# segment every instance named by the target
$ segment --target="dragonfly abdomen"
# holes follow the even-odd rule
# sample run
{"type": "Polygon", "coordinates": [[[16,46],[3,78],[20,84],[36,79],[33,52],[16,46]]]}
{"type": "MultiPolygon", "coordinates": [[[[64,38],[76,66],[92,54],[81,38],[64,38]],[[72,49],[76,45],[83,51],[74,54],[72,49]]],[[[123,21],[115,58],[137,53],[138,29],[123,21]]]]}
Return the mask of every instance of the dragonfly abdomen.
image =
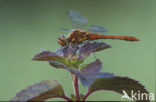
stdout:
{"type": "Polygon", "coordinates": [[[139,39],[135,37],[129,36],[110,36],[102,35],[92,34],[92,35],[88,37],[88,40],[103,39],[116,39],[130,41],[139,41],[139,39]]]}

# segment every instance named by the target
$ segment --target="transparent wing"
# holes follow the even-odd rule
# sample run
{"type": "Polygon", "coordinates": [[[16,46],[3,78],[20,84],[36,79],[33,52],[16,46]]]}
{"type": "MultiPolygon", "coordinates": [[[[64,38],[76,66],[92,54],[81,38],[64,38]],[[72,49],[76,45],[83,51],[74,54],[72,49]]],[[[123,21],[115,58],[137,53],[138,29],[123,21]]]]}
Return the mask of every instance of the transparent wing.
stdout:
{"type": "Polygon", "coordinates": [[[62,31],[71,32],[75,30],[75,29],[62,28],[58,28],[62,31]]]}
{"type": "Polygon", "coordinates": [[[88,32],[96,33],[99,32],[104,32],[104,33],[109,31],[105,28],[101,26],[97,25],[91,25],[88,30],[88,32]]]}
{"type": "Polygon", "coordinates": [[[64,46],[62,47],[61,45],[61,47],[55,50],[54,53],[55,53],[59,56],[63,56],[63,52],[66,48],[68,46],[64,46]]]}
{"type": "Polygon", "coordinates": [[[88,24],[88,19],[86,18],[76,11],[72,10],[69,10],[67,13],[71,20],[72,20],[72,24],[74,29],[76,28],[80,28],[87,24],[88,24]]]}

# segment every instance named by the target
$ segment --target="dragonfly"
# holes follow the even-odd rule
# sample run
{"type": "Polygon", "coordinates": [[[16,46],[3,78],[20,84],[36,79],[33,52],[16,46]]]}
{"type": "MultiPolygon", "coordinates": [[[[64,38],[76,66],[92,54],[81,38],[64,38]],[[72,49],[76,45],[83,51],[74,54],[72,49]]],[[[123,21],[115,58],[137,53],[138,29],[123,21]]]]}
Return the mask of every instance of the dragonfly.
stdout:
{"type": "Polygon", "coordinates": [[[83,31],[82,28],[88,24],[88,19],[86,18],[78,12],[73,10],[69,10],[67,13],[69,17],[72,21],[72,25],[74,29],[68,29],[62,28],[62,30],[67,31],[71,31],[70,35],[66,37],[67,36],[63,35],[59,37],[58,38],[58,43],[62,46],[66,46],[70,44],[73,45],[78,45],[86,41],[91,41],[99,39],[116,39],[128,41],[139,41],[139,39],[135,37],[131,36],[118,36],[102,35],[96,33],[102,32],[104,33],[108,32],[107,29],[101,26],[97,25],[91,25],[87,31],[83,31]]]}

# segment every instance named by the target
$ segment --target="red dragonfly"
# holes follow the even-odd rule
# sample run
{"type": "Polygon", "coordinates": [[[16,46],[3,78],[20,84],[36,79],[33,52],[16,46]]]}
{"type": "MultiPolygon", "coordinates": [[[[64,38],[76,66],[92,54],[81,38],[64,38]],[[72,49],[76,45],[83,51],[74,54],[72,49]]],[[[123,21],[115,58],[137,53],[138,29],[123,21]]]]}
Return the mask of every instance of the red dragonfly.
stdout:
{"type": "Polygon", "coordinates": [[[70,35],[68,37],[64,36],[64,35],[58,38],[58,42],[61,46],[65,46],[69,44],[76,45],[77,45],[83,42],[88,40],[89,41],[95,40],[98,39],[116,39],[130,41],[139,41],[139,39],[135,37],[129,36],[114,36],[104,35],[100,35],[93,32],[104,32],[104,33],[108,31],[103,27],[95,25],[91,25],[87,32],[82,31],[81,28],[82,27],[84,27],[88,22],[88,20],[83,16],[79,13],[73,10],[69,10],[68,12],[68,16],[71,18],[72,22],[72,24],[73,28],[77,28],[75,29],[61,29],[67,31],[72,31],[70,35]]]}

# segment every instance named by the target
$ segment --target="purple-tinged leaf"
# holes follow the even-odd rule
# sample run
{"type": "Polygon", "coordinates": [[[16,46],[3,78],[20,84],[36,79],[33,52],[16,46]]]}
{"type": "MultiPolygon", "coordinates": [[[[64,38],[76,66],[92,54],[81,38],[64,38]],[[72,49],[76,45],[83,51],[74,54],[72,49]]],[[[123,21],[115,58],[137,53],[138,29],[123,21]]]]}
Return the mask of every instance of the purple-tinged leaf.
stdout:
{"type": "MultiPolygon", "coordinates": [[[[48,61],[48,62],[52,61],[51,64],[51,65],[56,67],[56,66],[60,67],[57,65],[61,64],[64,64],[66,66],[71,68],[75,68],[75,66],[77,66],[83,62],[83,60],[72,59],[68,59],[64,57],[57,54],[58,53],[47,52],[49,51],[45,51],[43,52],[42,52],[36,55],[35,56],[32,60],[39,61],[48,61]]],[[[61,65],[60,66],[63,68],[63,66],[61,65]]]]}
{"type": "Polygon", "coordinates": [[[63,56],[68,59],[70,60],[71,59],[75,59],[76,58],[76,54],[77,48],[73,46],[70,45],[68,46],[65,48],[64,48],[62,52],[63,52],[63,56]]]}
{"type": "Polygon", "coordinates": [[[75,74],[78,75],[79,78],[81,83],[82,83],[83,86],[90,86],[95,80],[97,76],[102,68],[102,64],[98,58],[96,61],[91,63],[87,65],[79,71],[78,70],[70,69],[72,68],[67,68],[68,72],[69,70],[70,72],[75,74]]]}
{"type": "Polygon", "coordinates": [[[81,72],[77,70],[69,68],[67,68],[68,71],[76,75],[78,75],[79,78],[81,83],[82,83],[83,86],[87,86],[91,85],[96,78],[97,77],[93,75],[89,75],[87,76],[81,72]]]}
{"type": "Polygon", "coordinates": [[[98,59],[95,60],[95,61],[87,65],[83,68],[80,70],[83,74],[88,75],[97,75],[97,73],[99,73],[102,68],[102,62],[98,59]]]}
{"type": "Polygon", "coordinates": [[[61,85],[55,80],[45,80],[39,83],[37,83],[33,85],[29,86],[25,89],[24,89],[17,93],[15,97],[14,97],[9,101],[23,101],[21,102],[30,101],[42,101],[46,100],[50,98],[61,97],[65,96],[64,91],[61,85]]]}
{"type": "Polygon", "coordinates": [[[63,54],[64,49],[65,50],[67,46],[62,46],[60,47],[53,52],[59,56],[63,56],[61,57],[65,56],[63,54]]]}
{"type": "Polygon", "coordinates": [[[98,78],[109,78],[114,77],[114,74],[112,73],[105,72],[102,72],[98,73],[99,74],[95,77],[98,78]]]}
{"type": "MultiPolygon", "coordinates": [[[[136,101],[139,102],[140,102],[139,99],[138,95],[144,93],[148,94],[148,92],[142,84],[141,84],[137,81],[133,79],[131,79],[127,77],[114,77],[110,78],[97,78],[94,82],[89,88],[89,92],[88,92],[89,94],[87,96],[93,92],[97,91],[98,90],[108,90],[117,92],[121,94],[124,94],[125,96],[125,91],[129,97],[132,98],[132,90],[134,94],[135,93],[139,93],[140,94],[136,94],[136,101]]],[[[141,98],[143,98],[143,101],[141,102],[149,102],[149,99],[146,99],[146,95],[145,95],[141,98]]]]}
{"type": "Polygon", "coordinates": [[[93,43],[89,42],[87,43],[86,43],[79,48],[79,52],[78,59],[83,59],[87,57],[92,53],[103,50],[109,48],[111,48],[111,46],[103,42],[98,43],[100,42],[91,42],[93,43]]]}
{"type": "Polygon", "coordinates": [[[69,45],[64,47],[60,47],[59,49],[55,51],[55,55],[56,54],[69,60],[74,59],[80,60],[84,59],[90,55],[92,53],[106,49],[111,47],[111,46],[105,43],[101,42],[102,43],[96,42],[89,42],[85,43],[81,45],[77,46],[69,45]]]}
{"type": "Polygon", "coordinates": [[[42,52],[46,52],[46,50],[42,48],[40,48],[42,52]]]}
{"type": "Polygon", "coordinates": [[[55,53],[58,55],[63,57],[69,60],[70,59],[76,59],[77,56],[76,53],[78,49],[78,47],[70,45],[66,45],[68,46],[61,47],[54,52],[55,53]]]}
{"type": "Polygon", "coordinates": [[[93,83],[96,78],[96,77],[102,68],[102,64],[100,60],[98,58],[96,61],[89,64],[80,70],[82,74],[80,78],[81,83],[85,86],[89,86],[93,83]]]}
{"type": "Polygon", "coordinates": [[[34,56],[32,60],[41,61],[64,61],[64,58],[59,56],[55,53],[49,52],[50,51],[45,51],[43,52],[42,52],[34,56]]]}

